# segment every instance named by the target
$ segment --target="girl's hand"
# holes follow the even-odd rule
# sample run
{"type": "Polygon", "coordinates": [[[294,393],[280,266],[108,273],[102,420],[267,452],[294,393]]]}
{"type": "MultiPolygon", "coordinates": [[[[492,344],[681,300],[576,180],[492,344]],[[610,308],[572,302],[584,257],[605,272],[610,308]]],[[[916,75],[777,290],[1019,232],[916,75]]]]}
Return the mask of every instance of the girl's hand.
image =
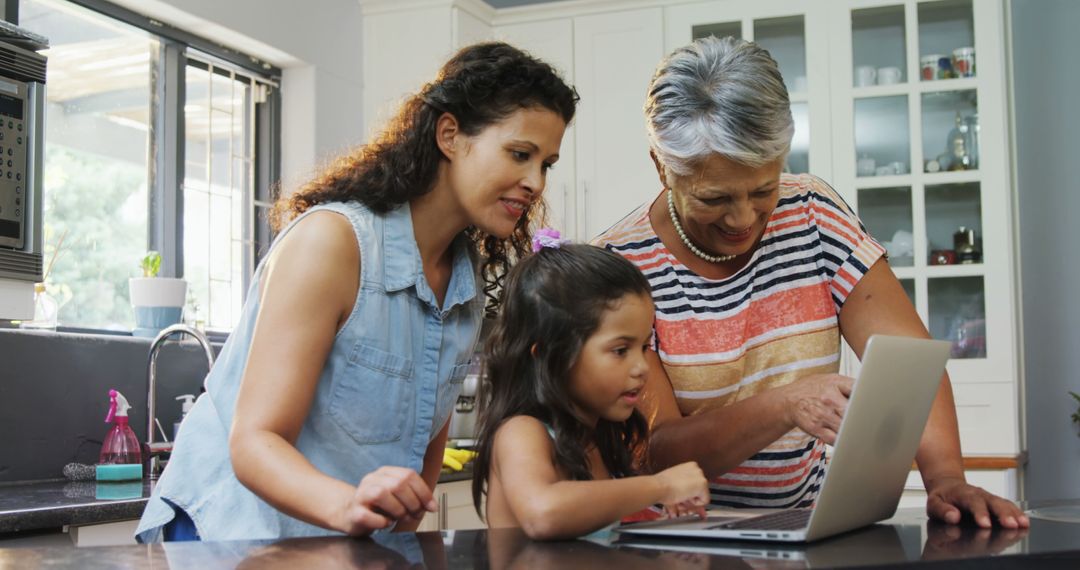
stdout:
{"type": "Polygon", "coordinates": [[[691,501],[685,501],[672,505],[665,505],[663,518],[668,519],[683,517],[693,515],[703,520],[706,516],[705,505],[695,504],[691,501]]]}
{"type": "Polygon", "coordinates": [[[703,472],[696,462],[687,462],[662,471],[656,475],[664,489],[664,495],[660,502],[665,506],[665,510],[670,514],[678,516],[694,513],[704,516],[704,508],[708,501],[709,493],[708,484],[703,472]]]}
{"type": "Polygon", "coordinates": [[[390,527],[395,521],[409,517],[420,518],[427,512],[437,512],[438,505],[426,483],[414,470],[400,467],[384,466],[370,473],[362,479],[351,499],[344,507],[341,514],[338,529],[350,535],[367,535],[376,530],[390,527]]]}

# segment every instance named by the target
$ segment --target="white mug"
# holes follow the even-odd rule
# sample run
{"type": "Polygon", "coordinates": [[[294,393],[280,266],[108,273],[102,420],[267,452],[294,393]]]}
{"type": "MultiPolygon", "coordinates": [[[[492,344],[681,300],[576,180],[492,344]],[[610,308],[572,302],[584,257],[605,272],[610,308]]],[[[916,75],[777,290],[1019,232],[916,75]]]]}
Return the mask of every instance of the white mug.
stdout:
{"type": "Polygon", "coordinates": [[[893,66],[889,66],[885,67],[877,68],[877,82],[881,85],[887,85],[896,84],[901,82],[902,74],[900,68],[893,66]]]}
{"type": "Polygon", "coordinates": [[[875,84],[877,76],[877,70],[872,66],[858,66],[855,71],[855,84],[859,87],[863,87],[875,84]]]}
{"type": "Polygon", "coordinates": [[[888,166],[891,170],[893,174],[900,175],[907,174],[907,164],[901,161],[891,162],[888,166]]]}

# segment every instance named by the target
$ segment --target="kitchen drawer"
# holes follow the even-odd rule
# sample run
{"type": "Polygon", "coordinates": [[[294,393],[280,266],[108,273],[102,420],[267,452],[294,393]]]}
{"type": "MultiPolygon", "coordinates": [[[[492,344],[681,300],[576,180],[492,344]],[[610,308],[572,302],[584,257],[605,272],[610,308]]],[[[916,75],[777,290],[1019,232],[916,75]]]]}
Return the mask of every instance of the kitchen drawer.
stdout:
{"type": "Polygon", "coordinates": [[[435,497],[439,505],[439,512],[427,514],[416,531],[420,532],[427,531],[484,529],[486,525],[477,514],[473,506],[471,491],[471,480],[461,480],[437,485],[434,492],[435,497]]]}
{"type": "Polygon", "coordinates": [[[1019,451],[1019,443],[1016,390],[1015,384],[1009,383],[988,383],[953,383],[954,396],[960,432],[962,450],[965,455],[1016,455],[1019,451]]]}

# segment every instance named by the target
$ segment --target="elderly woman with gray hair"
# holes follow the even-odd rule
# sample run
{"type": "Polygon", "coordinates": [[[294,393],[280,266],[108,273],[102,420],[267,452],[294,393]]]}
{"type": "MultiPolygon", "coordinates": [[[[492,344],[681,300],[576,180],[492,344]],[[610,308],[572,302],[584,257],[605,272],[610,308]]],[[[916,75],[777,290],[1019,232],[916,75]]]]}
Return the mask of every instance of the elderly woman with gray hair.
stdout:
{"type": "MultiPolygon", "coordinates": [[[[860,357],[871,334],[930,337],[884,257],[884,252],[833,188],[814,176],[782,173],[794,130],[787,90],[772,56],[752,42],[709,37],[677,50],[660,63],[649,88],[645,112],[652,156],[662,188],[656,199],[636,209],[595,241],[633,261],[650,280],[656,311],[654,351],[649,351],[651,371],[642,407],[651,424],[650,458],[655,469],[697,460],[711,480],[713,504],[738,507],[804,507],[813,504],[824,476],[826,445],[834,442],[854,380],[838,373],[841,335],[860,357]]],[[[956,524],[967,511],[979,526],[1027,527],[1030,522],[1014,504],[965,482],[952,392],[948,376],[944,376],[916,457],[928,494],[927,511],[932,517],[956,524]]]]}

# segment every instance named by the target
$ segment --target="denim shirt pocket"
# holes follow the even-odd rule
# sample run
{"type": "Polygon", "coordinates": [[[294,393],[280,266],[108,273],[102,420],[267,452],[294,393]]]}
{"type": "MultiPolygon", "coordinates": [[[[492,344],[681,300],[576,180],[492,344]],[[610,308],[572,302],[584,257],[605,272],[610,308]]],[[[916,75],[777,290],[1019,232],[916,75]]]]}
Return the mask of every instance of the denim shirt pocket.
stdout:
{"type": "Polygon", "coordinates": [[[408,407],[412,400],[411,396],[413,364],[410,359],[384,351],[361,342],[355,348],[350,356],[344,373],[338,376],[331,396],[330,417],[357,442],[363,444],[374,444],[398,441],[402,436],[408,417],[408,407]]]}
{"type": "Polygon", "coordinates": [[[447,381],[439,385],[435,418],[438,424],[433,427],[436,431],[442,428],[449,417],[461,392],[463,383],[472,364],[471,359],[467,359],[452,367],[447,381]]]}

